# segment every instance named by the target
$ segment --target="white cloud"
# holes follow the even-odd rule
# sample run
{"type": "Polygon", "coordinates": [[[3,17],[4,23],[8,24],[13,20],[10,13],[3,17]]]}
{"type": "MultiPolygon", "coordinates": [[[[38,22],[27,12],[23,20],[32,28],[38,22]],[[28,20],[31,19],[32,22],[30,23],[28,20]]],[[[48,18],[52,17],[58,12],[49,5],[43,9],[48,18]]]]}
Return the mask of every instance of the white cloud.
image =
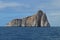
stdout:
{"type": "Polygon", "coordinates": [[[55,16],[60,16],[60,13],[56,12],[58,13],[51,13],[48,15],[55,16]]]}
{"type": "Polygon", "coordinates": [[[53,8],[60,8],[60,0],[52,0],[51,4],[53,8]]]}
{"type": "Polygon", "coordinates": [[[22,3],[10,2],[6,2],[0,1],[0,10],[1,8],[12,7],[14,8],[19,7],[24,7],[29,8],[30,6],[30,5],[22,3]]]}
{"type": "Polygon", "coordinates": [[[38,8],[43,9],[51,9],[49,10],[56,9],[60,9],[60,0],[50,0],[49,2],[41,3],[42,4],[38,5],[38,8]]]}
{"type": "Polygon", "coordinates": [[[60,26],[60,12],[50,12],[52,13],[48,13],[48,15],[47,15],[50,23],[52,27],[53,26],[60,26]]]}

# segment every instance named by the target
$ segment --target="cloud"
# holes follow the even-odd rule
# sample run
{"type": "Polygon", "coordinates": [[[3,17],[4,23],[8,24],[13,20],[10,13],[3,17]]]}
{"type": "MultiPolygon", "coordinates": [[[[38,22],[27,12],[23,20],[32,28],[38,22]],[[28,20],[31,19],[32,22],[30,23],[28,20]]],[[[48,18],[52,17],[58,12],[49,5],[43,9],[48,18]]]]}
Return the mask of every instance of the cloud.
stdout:
{"type": "Polygon", "coordinates": [[[51,0],[51,1],[48,6],[49,9],[56,9],[56,10],[60,9],[60,0],[51,0]]]}
{"type": "Polygon", "coordinates": [[[51,5],[52,8],[56,9],[60,9],[60,0],[52,0],[51,5]]]}
{"type": "Polygon", "coordinates": [[[38,4],[38,8],[43,9],[53,10],[57,9],[56,10],[60,9],[60,0],[50,0],[50,1],[42,3],[39,5],[38,4]]]}
{"type": "Polygon", "coordinates": [[[6,2],[0,1],[0,9],[10,7],[14,8],[19,7],[24,7],[29,8],[30,6],[30,5],[22,3],[12,2],[6,2]]]}
{"type": "Polygon", "coordinates": [[[60,26],[60,12],[51,12],[47,14],[49,21],[52,27],[53,26],[60,26]]]}
{"type": "Polygon", "coordinates": [[[48,15],[55,16],[60,16],[60,12],[53,12],[48,15]]]}

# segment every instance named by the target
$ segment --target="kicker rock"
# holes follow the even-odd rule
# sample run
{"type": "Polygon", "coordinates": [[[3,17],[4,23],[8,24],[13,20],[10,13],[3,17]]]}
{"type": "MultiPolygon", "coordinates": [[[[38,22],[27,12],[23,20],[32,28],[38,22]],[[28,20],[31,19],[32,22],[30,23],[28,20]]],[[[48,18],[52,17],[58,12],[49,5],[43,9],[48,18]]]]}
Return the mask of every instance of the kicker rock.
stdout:
{"type": "Polygon", "coordinates": [[[37,14],[30,16],[27,17],[22,19],[14,19],[6,25],[10,26],[14,26],[27,27],[50,27],[50,25],[47,19],[47,18],[46,14],[42,13],[44,12],[40,10],[37,12],[37,14]]]}

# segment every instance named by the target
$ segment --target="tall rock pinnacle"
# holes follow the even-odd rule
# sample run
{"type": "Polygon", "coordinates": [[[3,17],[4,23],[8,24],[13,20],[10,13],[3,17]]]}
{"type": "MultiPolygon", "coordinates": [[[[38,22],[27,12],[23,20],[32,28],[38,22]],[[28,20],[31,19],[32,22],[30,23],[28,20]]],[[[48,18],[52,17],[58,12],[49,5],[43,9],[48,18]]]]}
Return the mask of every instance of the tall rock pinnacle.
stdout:
{"type": "Polygon", "coordinates": [[[40,10],[37,12],[37,14],[30,16],[27,17],[22,19],[14,19],[10,22],[6,25],[8,26],[15,26],[28,27],[50,27],[50,25],[47,19],[47,18],[46,14],[42,13],[44,12],[40,10]]]}

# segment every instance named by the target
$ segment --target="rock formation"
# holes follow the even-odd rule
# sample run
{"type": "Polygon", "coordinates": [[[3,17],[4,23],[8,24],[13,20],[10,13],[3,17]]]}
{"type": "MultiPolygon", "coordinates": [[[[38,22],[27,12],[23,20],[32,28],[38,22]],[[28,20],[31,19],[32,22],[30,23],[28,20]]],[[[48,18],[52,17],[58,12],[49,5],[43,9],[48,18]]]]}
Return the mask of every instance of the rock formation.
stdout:
{"type": "Polygon", "coordinates": [[[8,26],[14,26],[27,27],[50,27],[50,25],[47,19],[47,18],[46,14],[42,13],[44,12],[40,10],[37,12],[37,14],[30,16],[27,17],[22,19],[14,19],[10,22],[6,25],[8,26]]]}

